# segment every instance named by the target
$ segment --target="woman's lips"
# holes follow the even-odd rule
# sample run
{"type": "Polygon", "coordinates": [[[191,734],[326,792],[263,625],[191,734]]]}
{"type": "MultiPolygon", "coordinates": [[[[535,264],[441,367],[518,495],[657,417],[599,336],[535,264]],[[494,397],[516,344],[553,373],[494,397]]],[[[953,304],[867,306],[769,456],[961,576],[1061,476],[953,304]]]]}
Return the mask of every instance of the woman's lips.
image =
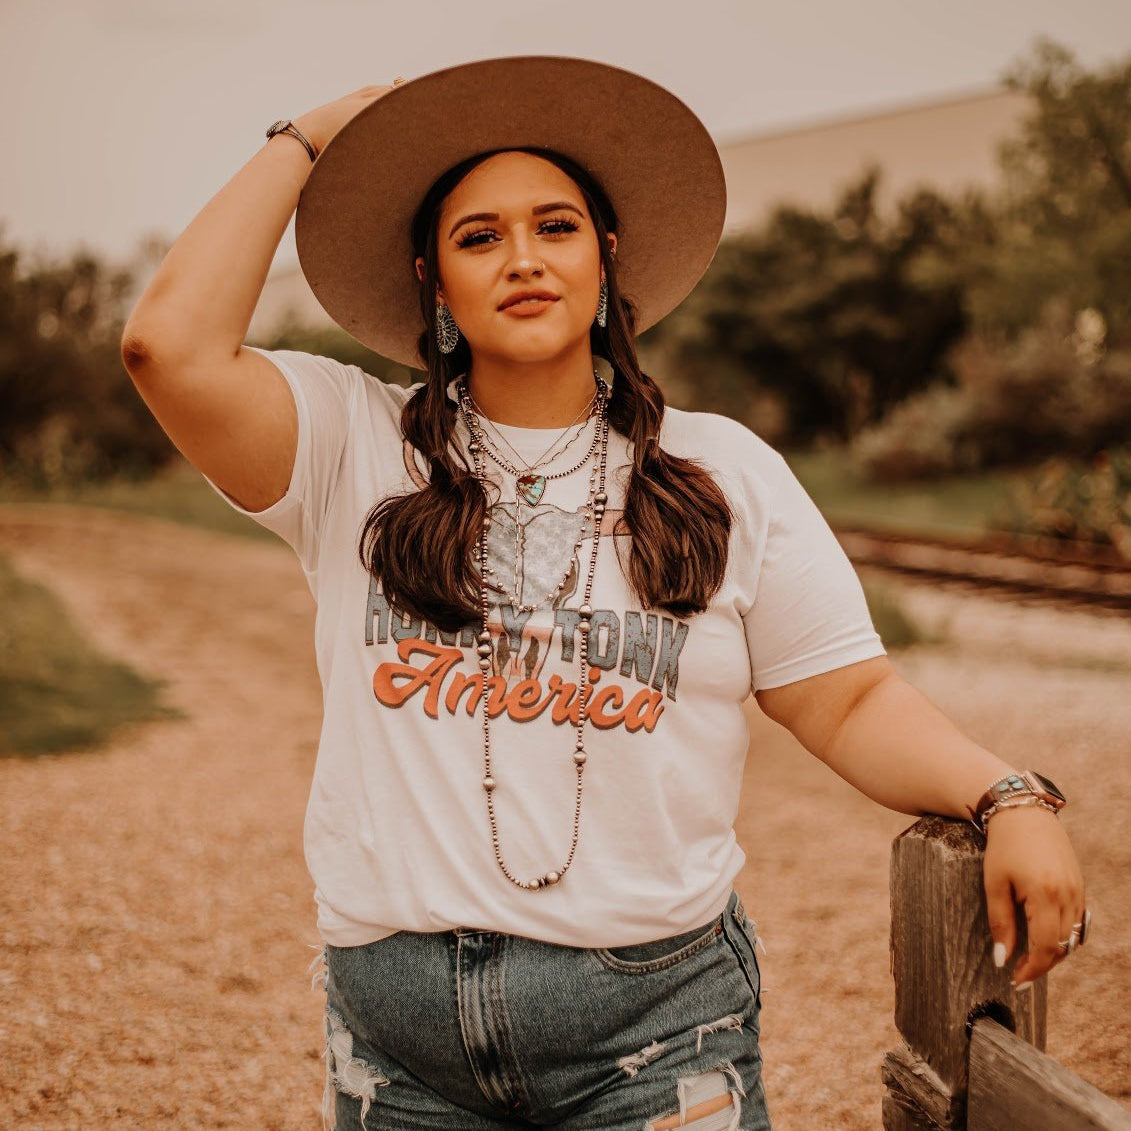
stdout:
{"type": "Polygon", "coordinates": [[[554,304],[557,299],[524,299],[503,308],[502,313],[523,317],[535,315],[540,313],[554,304]]]}

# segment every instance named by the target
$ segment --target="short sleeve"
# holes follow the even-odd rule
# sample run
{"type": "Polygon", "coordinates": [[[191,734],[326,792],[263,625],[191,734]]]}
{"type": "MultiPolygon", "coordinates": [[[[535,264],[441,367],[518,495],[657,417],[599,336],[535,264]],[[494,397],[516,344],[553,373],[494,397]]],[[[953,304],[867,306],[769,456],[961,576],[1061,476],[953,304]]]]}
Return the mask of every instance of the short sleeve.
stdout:
{"type": "Polygon", "coordinates": [[[284,496],[265,510],[250,512],[205,476],[211,487],[237,511],[277,534],[293,548],[307,571],[315,569],[319,536],[337,484],[353,406],[361,377],[359,370],[327,357],[289,350],[270,351],[256,347],[248,347],[267,357],[283,375],[294,397],[298,419],[296,453],[291,478],[284,496]]]}
{"type": "Polygon", "coordinates": [[[769,520],[754,601],[744,617],[749,650],[753,691],[778,687],[886,653],[875,630],[860,581],[827,522],[780,455],[772,482],[769,520]]]}

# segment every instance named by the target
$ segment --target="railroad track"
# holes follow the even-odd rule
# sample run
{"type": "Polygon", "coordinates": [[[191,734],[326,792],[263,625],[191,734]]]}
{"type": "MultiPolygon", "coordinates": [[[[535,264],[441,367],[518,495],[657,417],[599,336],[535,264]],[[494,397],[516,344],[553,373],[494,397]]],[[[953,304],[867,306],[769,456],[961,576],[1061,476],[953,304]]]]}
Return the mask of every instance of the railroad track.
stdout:
{"type": "Polygon", "coordinates": [[[1121,558],[1114,550],[1078,543],[996,534],[973,540],[878,531],[837,525],[835,533],[852,562],[985,590],[996,590],[1064,604],[1089,605],[1131,613],[1131,561],[1121,558]]]}

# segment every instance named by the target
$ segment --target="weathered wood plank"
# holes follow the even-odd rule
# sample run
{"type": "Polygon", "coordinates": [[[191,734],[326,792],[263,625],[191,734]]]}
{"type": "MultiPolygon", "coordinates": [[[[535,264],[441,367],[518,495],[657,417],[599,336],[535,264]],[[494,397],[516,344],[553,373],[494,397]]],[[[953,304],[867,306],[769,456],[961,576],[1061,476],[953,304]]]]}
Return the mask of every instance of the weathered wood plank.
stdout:
{"type": "Polygon", "coordinates": [[[967,1131],[1131,1131],[1131,1112],[1051,1058],[1020,1039],[988,1017],[975,1022],[970,1045],[969,1088],[967,1114],[967,1131]]]}
{"type": "MultiPolygon", "coordinates": [[[[984,840],[967,822],[932,816],[920,819],[893,842],[890,881],[891,903],[891,959],[895,988],[895,1021],[908,1047],[932,1069],[948,1094],[963,1101],[967,1082],[968,1019],[988,1010],[1032,1044],[1044,1048],[1047,978],[1039,979],[1030,990],[1018,994],[1011,986],[1008,969],[997,970],[992,963],[992,946],[985,904],[982,872],[984,840]]],[[[1024,917],[1018,914],[1019,948],[1025,946],[1024,917]]]]}
{"type": "Polygon", "coordinates": [[[895,1095],[888,1093],[883,1096],[881,1114],[883,1131],[940,1131],[940,1129],[915,1109],[905,1106],[905,1102],[895,1095]]]}
{"type": "Polygon", "coordinates": [[[881,1068],[882,1080],[891,1096],[898,1101],[908,1101],[918,1115],[927,1119],[929,1126],[947,1131],[963,1128],[965,1115],[962,1099],[953,1096],[930,1066],[902,1043],[885,1054],[881,1068]]]}

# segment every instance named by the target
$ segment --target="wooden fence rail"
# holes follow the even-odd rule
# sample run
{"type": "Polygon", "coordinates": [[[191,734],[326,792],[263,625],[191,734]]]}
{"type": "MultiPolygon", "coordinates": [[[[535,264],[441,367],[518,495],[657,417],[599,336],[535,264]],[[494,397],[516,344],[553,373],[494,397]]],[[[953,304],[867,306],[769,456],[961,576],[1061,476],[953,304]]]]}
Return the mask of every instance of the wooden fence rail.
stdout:
{"type": "MultiPolygon", "coordinates": [[[[943,817],[923,817],[893,841],[890,876],[892,973],[895,981],[895,1020],[903,1042],[884,1056],[882,1119],[887,1131],[1131,1131],[1131,1112],[1046,1055],[1047,978],[1038,979],[1029,990],[1014,991],[1007,969],[994,968],[982,878],[982,839],[968,823],[943,817]]],[[[1025,921],[1018,912],[1018,949],[1025,946],[1025,921]]]]}

